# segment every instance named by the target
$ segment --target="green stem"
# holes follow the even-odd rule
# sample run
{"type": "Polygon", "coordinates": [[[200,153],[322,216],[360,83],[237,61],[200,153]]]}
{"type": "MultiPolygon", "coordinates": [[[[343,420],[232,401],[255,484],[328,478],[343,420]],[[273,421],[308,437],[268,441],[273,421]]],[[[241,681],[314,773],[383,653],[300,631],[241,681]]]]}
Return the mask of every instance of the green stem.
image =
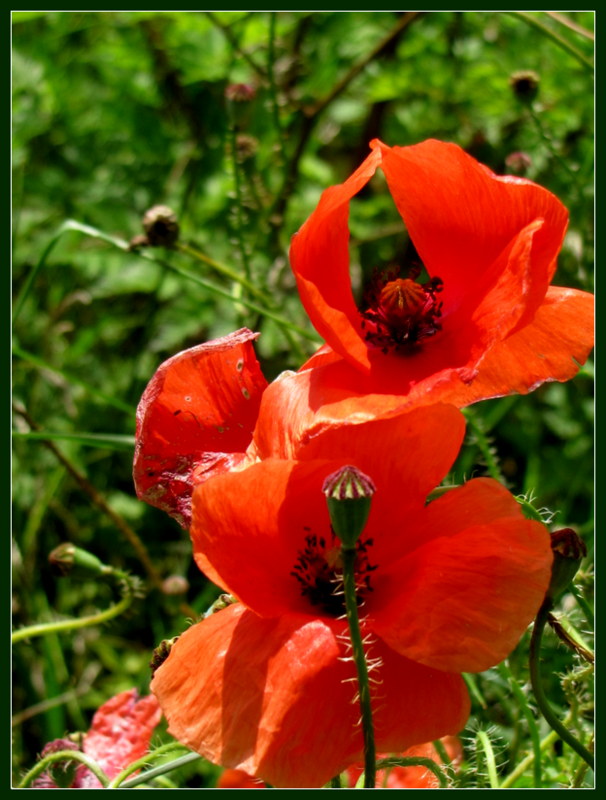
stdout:
{"type": "Polygon", "coordinates": [[[198,753],[190,752],[183,756],[144,772],[134,778],[120,784],[120,788],[133,788],[146,782],[158,776],[174,770],[201,758],[198,753]]]}
{"type": "Polygon", "coordinates": [[[432,772],[437,778],[441,788],[448,788],[448,779],[436,762],[429,758],[419,757],[387,757],[376,762],[376,769],[384,769],[396,767],[408,767],[421,766],[426,768],[432,772]]]}
{"type": "MultiPolygon", "coordinates": [[[[515,783],[533,763],[536,756],[534,752],[533,752],[520,762],[514,770],[505,778],[503,780],[500,787],[501,789],[513,787],[515,783]]],[[[543,752],[554,744],[558,737],[558,735],[555,731],[551,731],[540,743],[540,751],[543,752]]]]}
{"type": "Polygon", "coordinates": [[[493,749],[489,738],[485,731],[479,731],[476,738],[480,743],[484,752],[487,766],[490,788],[496,789],[499,788],[499,783],[497,774],[496,763],[493,749]]]}
{"type": "Polygon", "coordinates": [[[543,631],[552,605],[551,599],[545,599],[535,619],[530,645],[530,658],[529,662],[531,682],[537,704],[546,721],[569,746],[585,760],[592,770],[594,769],[594,757],[567,729],[556,716],[548,702],[544,692],[540,674],[540,648],[543,631]]]}
{"type": "Polygon", "coordinates": [[[519,18],[539,31],[548,38],[549,38],[565,50],[587,69],[592,72],[594,71],[594,64],[565,39],[560,36],[554,31],[526,12],[518,11],[507,12],[519,18]]]}
{"type": "Polygon", "coordinates": [[[275,40],[276,12],[270,12],[269,17],[269,30],[267,71],[272,111],[272,117],[278,143],[278,151],[280,155],[280,162],[278,166],[280,169],[285,162],[284,145],[279,113],[278,95],[274,72],[275,54],[275,40]]]}
{"type": "Polygon", "coordinates": [[[28,639],[53,633],[63,633],[94,625],[102,624],[124,613],[130,606],[134,599],[134,595],[129,586],[124,596],[120,601],[103,612],[85,617],[38,624],[23,628],[12,633],[12,644],[28,639]]]}
{"type": "Polygon", "coordinates": [[[341,778],[340,774],[332,777],[329,784],[331,788],[342,788],[341,782],[341,778]]]}
{"type": "Polygon", "coordinates": [[[219,274],[241,285],[254,296],[261,300],[266,301],[268,299],[265,293],[256,286],[253,282],[242,276],[235,270],[230,267],[215,260],[207,256],[196,248],[188,244],[176,244],[176,249],[185,254],[213,268],[219,274]]]}
{"type": "Polygon", "coordinates": [[[527,722],[529,732],[531,740],[534,758],[533,765],[533,770],[534,788],[541,788],[542,782],[541,745],[539,728],[529,705],[526,695],[518,683],[510,667],[506,662],[502,662],[499,666],[499,670],[501,674],[508,682],[514,695],[517,700],[527,722]]]}
{"type": "Polygon", "coordinates": [[[127,403],[119,399],[105,393],[78,376],[67,372],[55,366],[49,364],[35,355],[24,350],[14,343],[12,349],[12,353],[16,356],[43,370],[47,370],[61,376],[67,381],[80,386],[84,389],[93,397],[133,417],[135,413],[135,409],[127,403]]]}
{"type": "MultiPolygon", "coordinates": [[[[125,769],[112,779],[107,788],[116,788],[121,787],[129,776],[150,762],[176,749],[186,749],[185,746],[178,742],[170,742],[155,749],[144,756],[128,765],[125,769]]],[[[148,780],[150,770],[144,774],[148,780]]],[[[175,762],[167,762],[172,765],[175,762]]]]}
{"type": "Polygon", "coordinates": [[[500,483],[505,485],[505,480],[500,470],[496,456],[485,433],[482,425],[471,409],[462,409],[471,430],[475,436],[477,445],[483,456],[489,475],[500,483]]]}
{"type": "Polygon", "coordinates": [[[343,583],[346,606],[346,613],[351,639],[353,657],[358,679],[360,710],[361,710],[364,746],[364,761],[365,767],[364,788],[375,788],[376,773],[375,758],[376,760],[368,667],[366,662],[359,621],[356,592],[355,571],[356,549],[343,547],[341,551],[343,562],[343,583]]]}
{"type": "Polygon", "coordinates": [[[45,771],[53,763],[64,761],[78,761],[84,764],[97,778],[105,789],[110,781],[104,771],[100,768],[96,762],[83,752],[75,750],[64,750],[52,753],[40,760],[23,778],[17,788],[25,788],[39,775],[45,771]]]}

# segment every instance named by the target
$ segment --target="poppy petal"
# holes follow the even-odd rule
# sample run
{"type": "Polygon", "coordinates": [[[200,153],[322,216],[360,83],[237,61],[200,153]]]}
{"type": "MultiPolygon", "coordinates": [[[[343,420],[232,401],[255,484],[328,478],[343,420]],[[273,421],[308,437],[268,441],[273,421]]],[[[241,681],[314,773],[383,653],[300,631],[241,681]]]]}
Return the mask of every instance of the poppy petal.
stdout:
{"type": "Polygon", "coordinates": [[[532,322],[493,347],[482,360],[476,378],[470,383],[457,382],[436,393],[436,399],[463,407],[479,400],[516,393],[525,394],[533,390],[546,381],[566,381],[575,376],[580,366],[585,363],[594,343],[594,295],[578,290],[550,286],[545,300],[538,310],[532,322]]]}
{"type": "MultiPolygon", "coordinates": [[[[131,689],[115,696],[102,705],[94,715],[91,727],[84,737],[83,751],[96,762],[110,779],[115,777],[126,767],[146,754],[153,731],[160,721],[162,713],[157,700],[154,696],[139,697],[136,689],[131,689]]],[[[76,774],[75,787],[80,788],[101,788],[100,781],[85,767],[79,767],[76,774]]]]}
{"type": "Polygon", "coordinates": [[[158,369],[144,392],[137,410],[137,421],[134,478],[138,497],[170,514],[184,527],[188,527],[191,515],[191,495],[193,486],[213,475],[232,468],[244,458],[243,454],[250,442],[258,412],[261,396],[267,384],[255,356],[252,341],[259,336],[245,328],[224,337],[211,341],[182,352],[164,362],[158,369]]]}
{"type": "Polygon", "coordinates": [[[339,466],[338,462],[299,464],[289,461],[269,459],[238,472],[220,475],[195,488],[193,499],[193,516],[191,533],[196,563],[213,580],[255,612],[265,617],[295,612],[317,615],[314,608],[302,594],[300,584],[293,575],[299,552],[304,549],[307,535],[330,536],[330,524],[325,498],[321,491],[324,478],[339,466]],[[211,568],[210,575],[206,567],[208,563],[211,568]]]}
{"type": "Polygon", "coordinates": [[[347,384],[348,376],[358,379],[356,373],[344,364],[345,389],[338,391],[339,368],[335,364],[298,373],[285,372],[268,387],[261,404],[254,440],[258,457],[263,458],[275,457],[305,460],[320,459],[343,459],[343,464],[350,462],[373,477],[387,471],[391,462],[400,483],[411,487],[408,493],[417,500],[425,498],[447,473],[458,453],[464,434],[464,420],[457,408],[440,405],[411,415],[398,413],[405,408],[406,400],[398,395],[356,394],[347,384]],[[328,375],[332,380],[324,380],[324,374],[328,375]]]}
{"type": "MultiPolygon", "coordinates": [[[[188,629],[176,642],[167,659],[157,671],[151,685],[169,722],[169,732],[180,741],[217,764],[245,771],[277,787],[318,787],[362,757],[362,736],[359,724],[352,665],[333,628],[321,621],[287,615],[279,619],[263,619],[235,604],[188,629]]],[[[420,739],[432,739],[461,730],[469,712],[469,701],[462,677],[434,670],[412,663],[378,641],[371,649],[381,663],[373,668],[382,683],[376,687],[375,724],[377,747],[386,751],[402,751],[420,739]]]]}
{"type": "MultiPolygon", "coordinates": [[[[556,267],[556,258],[562,245],[569,215],[558,199],[546,189],[523,178],[496,175],[454,144],[429,140],[413,146],[391,148],[379,143],[382,154],[382,166],[391,194],[419,254],[430,274],[439,276],[444,282],[444,305],[458,306],[476,282],[482,282],[487,272],[513,239],[526,227],[540,220],[542,224],[533,236],[524,302],[525,310],[520,322],[528,322],[543,299],[556,267]]],[[[504,316],[512,310],[505,308],[504,316]]]]}
{"type": "Polygon", "coordinates": [[[543,524],[525,519],[518,505],[505,489],[490,479],[477,479],[438,498],[426,508],[425,530],[418,518],[414,524],[421,543],[417,549],[382,570],[372,599],[373,629],[393,647],[406,656],[429,666],[454,671],[481,671],[499,662],[513,649],[540,607],[550,580],[552,559],[549,534],[543,524]]]}
{"type": "Polygon", "coordinates": [[[325,190],[316,209],[302,227],[293,237],[290,250],[290,260],[296,278],[301,300],[315,328],[333,349],[365,369],[369,367],[367,348],[361,336],[360,318],[353,296],[349,271],[349,239],[348,218],[349,202],[354,195],[362,189],[374,174],[381,161],[381,154],[378,148],[373,150],[363,163],[345,182],[325,190]]]}

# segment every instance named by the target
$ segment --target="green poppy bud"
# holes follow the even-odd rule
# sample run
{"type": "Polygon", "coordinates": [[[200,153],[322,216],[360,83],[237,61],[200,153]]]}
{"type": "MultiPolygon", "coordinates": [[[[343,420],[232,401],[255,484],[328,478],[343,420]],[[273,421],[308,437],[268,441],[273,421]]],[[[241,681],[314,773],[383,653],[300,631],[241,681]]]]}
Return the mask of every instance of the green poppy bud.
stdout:
{"type": "Polygon", "coordinates": [[[110,574],[113,570],[108,566],[104,564],[94,555],[70,543],[63,543],[54,549],[49,555],[48,559],[54,574],[60,577],[67,576],[84,579],[110,574]]]}
{"type": "Polygon", "coordinates": [[[344,549],[353,549],[366,524],[369,515],[372,497],[376,490],[372,479],[353,466],[347,465],[329,475],[324,481],[322,490],[327,499],[327,504],[333,530],[335,534],[341,541],[344,549]]]}

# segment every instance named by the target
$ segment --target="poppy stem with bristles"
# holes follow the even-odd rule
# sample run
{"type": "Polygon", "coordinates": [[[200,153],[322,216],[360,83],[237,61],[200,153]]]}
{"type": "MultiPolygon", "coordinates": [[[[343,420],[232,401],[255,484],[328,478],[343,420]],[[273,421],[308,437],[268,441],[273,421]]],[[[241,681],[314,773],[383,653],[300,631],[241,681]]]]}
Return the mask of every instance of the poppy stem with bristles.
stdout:
{"type": "Polygon", "coordinates": [[[363,645],[359,620],[356,593],[355,570],[356,548],[342,548],[341,552],[343,564],[343,582],[346,607],[346,614],[349,627],[354,663],[356,668],[359,688],[359,697],[364,743],[364,765],[365,769],[364,788],[375,788],[376,760],[368,668],[363,645]]]}
{"type": "Polygon", "coordinates": [[[577,753],[582,757],[592,770],[594,769],[594,755],[586,749],[561,722],[551,708],[544,692],[540,672],[540,648],[543,631],[553,604],[551,598],[547,597],[540,609],[535,620],[530,645],[530,654],[529,663],[531,683],[537,704],[544,718],[561,739],[565,742],[577,753]]]}

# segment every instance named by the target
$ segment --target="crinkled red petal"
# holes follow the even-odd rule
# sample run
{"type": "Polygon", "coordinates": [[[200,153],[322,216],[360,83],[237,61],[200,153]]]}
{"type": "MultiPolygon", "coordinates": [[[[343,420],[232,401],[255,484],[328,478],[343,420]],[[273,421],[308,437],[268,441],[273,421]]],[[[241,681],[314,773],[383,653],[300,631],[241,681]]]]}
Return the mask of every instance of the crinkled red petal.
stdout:
{"type": "MultiPolygon", "coordinates": [[[[94,715],[91,727],[84,738],[83,751],[96,762],[111,780],[126,767],[146,754],[153,731],[158,724],[162,713],[157,700],[154,696],[139,697],[136,689],[131,689],[115,696],[102,705],[94,715]]],[[[78,788],[101,788],[100,782],[84,765],[77,769],[74,786],[78,788]]]]}
{"type": "MultiPolygon", "coordinates": [[[[334,629],[322,621],[294,616],[263,620],[240,605],[233,605],[188,629],[176,642],[167,659],[157,671],[151,685],[169,722],[169,731],[180,741],[217,764],[244,771],[277,787],[319,787],[351,764],[362,760],[363,742],[359,725],[352,662],[342,659],[347,652],[334,629]]],[[[373,668],[381,684],[373,689],[373,699],[376,743],[380,751],[402,751],[416,742],[458,732],[464,725],[469,712],[469,701],[462,677],[426,668],[409,661],[378,641],[373,644],[371,656],[379,657],[381,665],[373,668]]]]}
{"type": "Polygon", "coordinates": [[[400,653],[429,666],[452,671],[482,671],[498,663],[512,651],[541,605],[550,580],[552,559],[549,533],[543,524],[525,519],[519,506],[507,490],[491,479],[477,479],[450,491],[427,506],[425,513],[410,521],[420,546],[398,561],[381,565],[376,574],[376,589],[372,596],[371,623],[373,630],[400,653]]]}
{"type": "Polygon", "coordinates": [[[251,439],[263,391],[267,385],[255,356],[252,342],[259,335],[246,329],[242,329],[225,337],[208,342],[175,355],[160,366],[143,394],[137,410],[137,422],[134,477],[138,497],[170,514],[184,527],[188,527],[191,516],[191,494],[194,486],[211,476],[229,470],[241,461],[251,439]]]}

